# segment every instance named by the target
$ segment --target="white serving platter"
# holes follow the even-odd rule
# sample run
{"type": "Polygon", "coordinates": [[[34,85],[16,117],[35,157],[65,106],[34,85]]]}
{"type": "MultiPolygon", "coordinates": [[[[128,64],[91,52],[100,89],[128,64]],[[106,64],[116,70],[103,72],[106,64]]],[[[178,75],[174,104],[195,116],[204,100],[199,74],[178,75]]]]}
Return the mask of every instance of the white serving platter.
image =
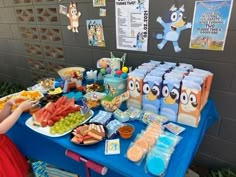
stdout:
{"type": "MultiPolygon", "coordinates": [[[[33,120],[33,118],[31,117],[27,119],[25,123],[25,125],[34,131],[47,136],[52,137],[60,137],[65,135],[71,132],[73,129],[62,134],[51,134],[50,131],[50,126],[43,127],[34,125],[33,120]]],[[[90,111],[91,115],[84,121],[79,124],[80,125],[86,123],[94,114],[94,113],[91,109],[90,111]]]]}

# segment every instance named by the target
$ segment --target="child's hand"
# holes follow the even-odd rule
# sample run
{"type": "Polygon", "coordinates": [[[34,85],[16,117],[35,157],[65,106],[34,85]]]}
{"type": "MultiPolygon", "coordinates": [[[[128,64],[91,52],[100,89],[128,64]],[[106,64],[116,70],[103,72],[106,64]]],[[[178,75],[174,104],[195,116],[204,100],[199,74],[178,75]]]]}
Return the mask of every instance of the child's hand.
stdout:
{"type": "Polygon", "coordinates": [[[34,106],[35,106],[36,101],[32,101],[28,100],[23,102],[17,107],[22,110],[23,113],[25,111],[28,110],[34,106]]]}
{"type": "Polygon", "coordinates": [[[7,101],[6,104],[6,105],[11,107],[16,104],[14,99],[11,99],[7,101]]]}

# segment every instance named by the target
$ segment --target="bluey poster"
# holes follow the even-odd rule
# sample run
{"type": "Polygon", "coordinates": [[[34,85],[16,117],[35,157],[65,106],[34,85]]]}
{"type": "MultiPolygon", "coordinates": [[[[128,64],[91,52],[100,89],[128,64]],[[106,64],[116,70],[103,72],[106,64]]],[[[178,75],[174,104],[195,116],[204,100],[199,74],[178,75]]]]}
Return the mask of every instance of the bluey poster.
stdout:
{"type": "Polygon", "coordinates": [[[149,0],[115,0],[116,18],[116,39],[117,49],[129,50],[136,51],[147,51],[148,39],[148,31],[149,9],[149,0]]]}
{"type": "Polygon", "coordinates": [[[89,46],[93,46],[104,47],[106,46],[105,43],[103,28],[102,21],[101,19],[95,19],[91,20],[86,20],[87,29],[88,41],[89,46]]]}
{"type": "Polygon", "coordinates": [[[233,2],[233,0],[232,1],[228,0],[216,0],[218,1],[212,0],[214,1],[196,1],[195,3],[195,7],[193,23],[192,28],[190,44],[190,48],[195,49],[201,49],[210,50],[223,51],[227,34],[228,27],[230,19],[233,2]]]}
{"type": "Polygon", "coordinates": [[[93,0],[93,7],[101,7],[106,6],[106,0],[93,0]]]}

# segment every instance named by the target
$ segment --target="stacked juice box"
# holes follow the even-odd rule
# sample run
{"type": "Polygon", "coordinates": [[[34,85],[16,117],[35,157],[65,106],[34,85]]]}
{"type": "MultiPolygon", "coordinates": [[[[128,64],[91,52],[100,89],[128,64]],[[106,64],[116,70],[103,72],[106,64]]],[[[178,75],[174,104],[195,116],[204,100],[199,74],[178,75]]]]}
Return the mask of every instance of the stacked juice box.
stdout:
{"type": "Polygon", "coordinates": [[[127,89],[130,93],[130,97],[127,102],[127,107],[134,107],[148,111],[156,113],[166,117],[171,121],[182,123],[190,126],[197,127],[200,119],[200,113],[207,101],[213,77],[213,73],[201,69],[193,68],[192,64],[166,62],[150,61],[139,66],[128,75],[128,85],[127,89]]]}

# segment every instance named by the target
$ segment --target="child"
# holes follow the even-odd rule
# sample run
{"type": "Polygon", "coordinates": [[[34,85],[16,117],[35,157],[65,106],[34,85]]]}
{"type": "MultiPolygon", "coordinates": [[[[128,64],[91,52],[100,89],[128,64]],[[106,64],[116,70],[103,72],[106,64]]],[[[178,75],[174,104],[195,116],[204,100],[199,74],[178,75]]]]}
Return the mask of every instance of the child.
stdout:
{"type": "Polygon", "coordinates": [[[25,158],[24,157],[17,148],[10,138],[8,138],[5,134],[16,122],[19,118],[23,112],[33,107],[35,102],[31,101],[25,101],[20,104],[14,111],[15,112],[11,112],[12,106],[16,104],[15,103],[14,100],[11,100],[7,101],[2,111],[0,111],[0,155],[0,176],[3,177],[27,177],[29,166],[25,158]]]}

